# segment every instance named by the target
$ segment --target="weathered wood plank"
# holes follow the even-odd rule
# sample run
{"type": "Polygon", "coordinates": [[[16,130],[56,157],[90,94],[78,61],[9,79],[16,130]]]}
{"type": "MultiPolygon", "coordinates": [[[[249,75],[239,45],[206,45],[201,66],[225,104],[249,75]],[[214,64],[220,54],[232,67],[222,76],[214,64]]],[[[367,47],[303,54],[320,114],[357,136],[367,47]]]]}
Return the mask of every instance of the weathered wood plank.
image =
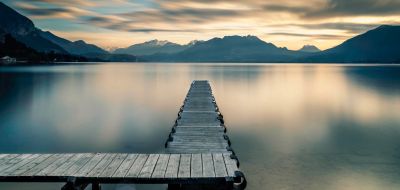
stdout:
{"type": "Polygon", "coordinates": [[[206,147],[211,146],[215,147],[226,148],[228,146],[229,146],[227,142],[220,142],[210,141],[204,140],[203,143],[199,141],[191,141],[187,140],[185,141],[174,141],[170,142],[170,145],[183,146],[197,146],[201,147],[208,146],[206,147]]]}
{"type": "Polygon", "coordinates": [[[0,154],[0,165],[5,162],[11,158],[13,158],[17,156],[18,155],[12,154],[0,154]]]}
{"type": "Polygon", "coordinates": [[[40,155],[39,155],[31,161],[28,163],[14,170],[7,175],[14,176],[18,176],[31,169],[38,165],[51,156],[50,154],[42,154],[40,155]]]}
{"type": "Polygon", "coordinates": [[[216,177],[222,177],[227,176],[227,172],[226,168],[222,154],[212,154],[213,158],[215,173],[216,177]]]}
{"type": "Polygon", "coordinates": [[[170,155],[168,154],[160,154],[159,158],[156,165],[154,169],[154,171],[151,177],[154,178],[164,178],[165,174],[167,168],[170,155]]]}
{"type": "Polygon", "coordinates": [[[216,107],[212,106],[206,106],[202,107],[198,106],[188,106],[184,108],[183,111],[186,112],[201,112],[199,111],[204,112],[214,112],[216,109],[216,107]]]}
{"type": "MultiPolygon", "coordinates": [[[[196,136],[182,136],[172,135],[172,137],[174,138],[174,142],[176,140],[195,141],[205,141],[204,137],[196,136]]],[[[205,140],[210,142],[214,141],[218,141],[227,142],[222,136],[220,137],[209,137],[205,140]]]]}
{"type": "Polygon", "coordinates": [[[114,174],[113,177],[125,177],[127,174],[130,168],[131,168],[135,161],[138,156],[138,154],[129,154],[127,157],[120,166],[114,174]]]}
{"type": "Polygon", "coordinates": [[[178,138],[174,138],[170,143],[191,143],[204,142],[212,144],[212,143],[219,144],[224,143],[222,144],[227,144],[229,145],[227,141],[223,139],[211,139],[203,140],[202,142],[201,138],[196,139],[192,139],[180,138],[176,137],[178,138]]]}
{"type": "Polygon", "coordinates": [[[117,154],[113,160],[105,169],[99,176],[100,177],[112,177],[113,175],[120,166],[125,159],[126,159],[127,155],[128,154],[117,154]]]}
{"type": "Polygon", "coordinates": [[[1,170],[0,172],[0,176],[7,176],[11,175],[14,171],[23,166],[27,164],[38,157],[40,155],[38,154],[28,154],[24,155],[20,155],[22,156],[14,159],[17,159],[16,163],[8,162],[12,165],[11,166],[4,170],[1,170]]]}
{"type": "Polygon", "coordinates": [[[225,149],[214,148],[210,147],[203,147],[205,148],[197,147],[182,147],[170,146],[169,149],[169,151],[184,151],[191,152],[191,154],[200,153],[209,153],[211,152],[216,153],[220,152],[221,153],[229,153],[229,151],[225,149]]]}
{"type": "Polygon", "coordinates": [[[190,178],[191,160],[191,154],[182,154],[180,160],[178,175],[179,178],[190,178]]]}
{"type": "Polygon", "coordinates": [[[237,166],[236,161],[230,158],[230,154],[223,154],[225,165],[226,165],[227,173],[228,176],[234,177],[235,176],[234,172],[238,170],[237,166]]]}
{"type": "Polygon", "coordinates": [[[74,174],[71,176],[82,176],[84,177],[88,175],[91,171],[91,170],[107,155],[98,153],[91,159],[80,169],[74,174]]]}
{"type": "Polygon", "coordinates": [[[180,140],[188,141],[192,141],[196,142],[197,141],[210,142],[221,141],[226,142],[222,135],[220,136],[208,136],[208,137],[204,135],[203,136],[187,135],[180,135],[172,134],[173,139],[180,140]]]}
{"type": "Polygon", "coordinates": [[[105,154],[105,155],[99,163],[85,176],[90,177],[98,177],[106,168],[113,160],[115,158],[116,154],[105,154]]]}
{"type": "Polygon", "coordinates": [[[4,157],[8,156],[8,154],[1,154],[0,156],[0,160],[4,157]]]}
{"type": "Polygon", "coordinates": [[[203,153],[231,153],[225,149],[198,149],[194,148],[190,149],[191,148],[174,148],[172,149],[167,149],[168,153],[177,153],[179,154],[183,152],[192,154],[203,153]]]}
{"type": "Polygon", "coordinates": [[[17,157],[21,155],[15,154],[6,154],[0,161],[0,170],[5,169],[4,166],[5,168],[4,164],[5,165],[12,160],[17,157]]]}
{"type": "Polygon", "coordinates": [[[207,151],[208,150],[219,150],[226,151],[226,150],[225,146],[213,145],[194,145],[189,143],[186,145],[180,145],[172,144],[172,143],[168,145],[168,148],[173,149],[190,149],[203,150],[207,151]]]}
{"type": "Polygon", "coordinates": [[[65,163],[72,157],[73,157],[73,154],[57,154],[58,159],[44,169],[33,175],[36,176],[47,176],[52,172],[56,170],[56,169],[60,167],[65,163]]]}
{"type": "Polygon", "coordinates": [[[192,154],[191,161],[191,178],[196,178],[204,176],[201,174],[203,174],[202,167],[202,159],[201,154],[192,154]]]}
{"type": "Polygon", "coordinates": [[[209,131],[210,132],[204,131],[177,131],[173,134],[176,136],[182,136],[180,135],[185,136],[203,136],[205,138],[204,140],[208,139],[206,138],[209,137],[213,137],[211,136],[219,137],[224,135],[224,133],[223,132],[219,132],[209,131]]]}
{"type": "Polygon", "coordinates": [[[190,142],[184,143],[176,143],[172,142],[167,146],[170,148],[179,148],[186,149],[184,148],[193,149],[226,149],[227,145],[228,144],[203,144],[190,142]]]}
{"type": "Polygon", "coordinates": [[[140,154],[136,160],[135,161],[133,165],[128,172],[126,176],[127,177],[138,177],[143,167],[149,156],[148,154],[140,154]]]}
{"type": "Polygon", "coordinates": [[[176,178],[178,177],[178,173],[180,160],[180,155],[178,154],[172,154],[170,156],[168,164],[165,175],[166,178],[176,178]]]}
{"type": "Polygon", "coordinates": [[[220,126],[178,126],[176,129],[176,131],[188,131],[192,132],[199,131],[207,131],[220,132],[224,132],[224,128],[220,126]]]}
{"type": "Polygon", "coordinates": [[[33,176],[37,173],[45,168],[46,168],[58,159],[60,158],[59,155],[53,154],[47,158],[43,160],[40,163],[39,159],[37,159],[33,162],[37,162],[35,166],[25,172],[20,175],[22,176],[33,176]]]}
{"type": "Polygon", "coordinates": [[[223,134],[212,135],[208,135],[192,134],[189,133],[185,134],[178,134],[174,133],[173,135],[172,133],[172,137],[179,139],[179,138],[182,139],[188,139],[186,140],[195,139],[199,139],[208,140],[209,137],[211,139],[209,140],[217,139],[221,139],[223,138],[223,134]]]}
{"type": "Polygon", "coordinates": [[[92,153],[94,154],[83,154],[76,162],[72,163],[68,169],[62,172],[62,175],[69,176],[75,176],[74,174],[76,173],[92,159],[96,154],[92,153]]]}
{"type": "Polygon", "coordinates": [[[159,154],[151,154],[144,165],[139,175],[139,177],[144,178],[151,178],[153,172],[156,165],[157,161],[159,157],[159,154]]]}
{"type": "MultiPolygon", "coordinates": [[[[76,171],[68,172],[69,170],[73,170],[73,168],[71,168],[74,164],[75,163],[80,160],[84,158],[82,157],[87,157],[90,155],[88,154],[76,154],[68,160],[53,171],[47,174],[49,176],[57,176],[64,175],[68,173],[72,173],[76,171]]],[[[75,169],[78,170],[79,168],[75,169]]],[[[92,156],[95,154],[91,155],[92,156]]]]}
{"type": "Polygon", "coordinates": [[[24,154],[22,155],[18,155],[14,157],[9,157],[9,159],[5,160],[0,166],[0,171],[3,171],[21,161],[25,158],[30,156],[32,154],[24,154]]]}
{"type": "Polygon", "coordinates": [[[202,157],[203,177],[215,177],[214,163],[213,161],[212,154],[202,154],[202,157]]]}

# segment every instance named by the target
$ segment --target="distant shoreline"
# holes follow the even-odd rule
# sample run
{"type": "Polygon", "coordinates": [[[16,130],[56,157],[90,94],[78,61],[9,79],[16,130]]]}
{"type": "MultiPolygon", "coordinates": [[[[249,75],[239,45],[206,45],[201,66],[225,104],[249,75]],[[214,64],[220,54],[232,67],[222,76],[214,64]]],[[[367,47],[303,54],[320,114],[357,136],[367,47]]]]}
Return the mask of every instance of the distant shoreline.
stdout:
{"type": "Polygon", "coordinates": [[[224,65],[229,64],[234,65],[238,64],[243,65],[261,65],[265,64],[276,65],[350,65],[348,66],[355,65],[369,65],[373,66],[386,65],[395,65],[400,66],[400,63],[375,63],[371,62],[371,63],[366,62],[362,63],[339,62],[333,63],[321,63],[299,62],[274,62],[276,63],[270,62],[54,62],[40,63],[24,62],[26,63],[4,64],[0,64],[0,67],[6,67],[29,66],[56,66],[79,65],[88,65],[111,64],[172,64],[170,65],[177,64],[191,64],[195,65],[202,64],[208,64],[217,65],[219,64],[224,65]]]}

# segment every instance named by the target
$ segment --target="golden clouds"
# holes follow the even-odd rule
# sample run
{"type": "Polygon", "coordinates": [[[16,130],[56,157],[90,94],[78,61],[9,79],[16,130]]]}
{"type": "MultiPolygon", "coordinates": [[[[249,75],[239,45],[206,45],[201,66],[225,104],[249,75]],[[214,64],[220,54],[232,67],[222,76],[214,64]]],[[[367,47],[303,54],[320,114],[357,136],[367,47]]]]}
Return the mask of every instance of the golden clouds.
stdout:
{"type": "MultiPolygon", "coordinates": [[[[111,35],[124,33],[124,37],[131,33],[131,41],[142,42],[137,39],[151,40],[155,38],[172,40],[183,43],[196,39],[204,40],[225,35],[256,35],[267,41],[275,43],[279,46],[287,46],[292,49],[301,48],[303,42],[314,44],[323,49],[328,48],[350,37],[368,30],[382,24],[398,24],[400,20],[400,0],[384,0],[380,1],[370,0],[282,0],[278,1],[240,0],[149,0],[145,1],[115,0],[107,1],[103,0],[97,1],[92,0],[86,1],[81,0],[63,1],[37,0],[30,1],[16,0],[16,7],[28,16],[36,19],[35,23],[48,18],[68,19],[80,24],[84,28],[93,27],[92,32],[101,29],[91,35],[98,35],[106,29],[111,35]]],[[[121,38],[117,44],[110,44],[107,46],[119,46],[126,43],[126,38],[121,38]]],[[[86,32],[83,30],[75,32],[86,32]]]]}

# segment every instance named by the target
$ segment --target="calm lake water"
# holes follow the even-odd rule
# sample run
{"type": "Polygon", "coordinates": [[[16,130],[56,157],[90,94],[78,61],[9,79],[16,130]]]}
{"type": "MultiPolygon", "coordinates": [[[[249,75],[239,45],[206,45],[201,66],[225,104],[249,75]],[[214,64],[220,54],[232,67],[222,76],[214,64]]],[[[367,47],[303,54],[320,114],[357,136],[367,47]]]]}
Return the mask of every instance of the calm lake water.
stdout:
{"type": "MultiPolygon", "coordinates": [[[[249,182],[247,190],[267,189],[306,190],[346,190],[361,189],[365,190],[400,189],[400,66],[353,65],[247,64],[109,64],[19,67],[0,67],[0,153],[131,152],[152,153],[163,152],[165,141],[192,80],[205,79],[210,81],[218,104],[224,115],[232,145],[241,162],[241,167],[249,182]]],[[[59,189],[62,184],[25,184],[1,183],[0,189],[53,189],[59,189]]],[[[165,189],[165,186],[107,185],[104,189],[128,190],[133,189],[165,189]]]]}

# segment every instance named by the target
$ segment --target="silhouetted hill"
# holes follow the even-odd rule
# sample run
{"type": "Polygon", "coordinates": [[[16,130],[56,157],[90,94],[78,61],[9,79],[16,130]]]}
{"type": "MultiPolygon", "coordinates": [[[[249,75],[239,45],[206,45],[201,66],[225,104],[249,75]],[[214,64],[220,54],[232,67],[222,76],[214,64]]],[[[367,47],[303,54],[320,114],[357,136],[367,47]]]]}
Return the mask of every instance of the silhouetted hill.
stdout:
{"type": "Polygon", "coordinates": [[[81,62],[83,61],[87,61],[87,59],[82,57],[74,56],[66,54],[62,54],[53,52],[42,53],[28,47],[24,44],[16,40],[11,34],[6,34],[1,37],[0,43],[0,57],[9,56],[15,58],[19,61],[24,61],[34,63],[52,62],[56,61],[61,62],[68,62],[77,61],[81,62]]]}
{"type": "Polygon", "coordinates": [[[80,40],[73,42],[63,38],[59,37],[48,31],[44,32],[40,32],[41,36],[60,46],[70,53],[73,54],[77,55],[81,55],[93,53],[98,54],[108,54],[108,52],[97,46],[92,44],[88,44],[82,40],[80,40]]]}
{"type": "Polygon", "coordinates": [[[182,45],[174,43],[167,41],[166,41],[153,40],[142,43],[133,45],[129,47],[116,49],[113,53],[120,54],[128,54],[140,56],[141,55],[148,55],[160,53],[176,53],[182,51],[188,47],[188,45],[182,45]]]}
{"type": "Polygon", "coordinates": [[[57,36],[49,32],[45,32],[35,27],[34,23],[28,18],[20,14],[11,8],[4,4],[5,3],[0,2],[0,28],[4,33],[11,34],[15,39],[29,47],[30,47],[40,52],[55,52],[65,54],[69,53],[79,55],[90,53],[100,53],[104,54],[109,53],[104,50],[96,46],[91,44],[87,44],[82,40],[74,42],[65,39],[57,36]]]}
{"type": "Polygon", "coordinates": [[[357,36],[346,41],[338,46],[335,47],[316,54],[312,56],[301,59],[299,61],[312,62],[352,63],[385,63],[400,62],[400,47],[399,49],[400,41],[400,26],[394,26],[384,25],[369,31],[363,34],[357,36]]]}
{"type": "Polygon", "coordinates": [[[0,28],[4,31],[8,33],[22,35],[26,35],[30,33],[35,31],[35,28],[33,22],[26,17],[13,10],[13,9],[4,4],[4,3],[0,2],[0,28]]]}
{"type": "Polygon", "coordinates": [[[32,21],[26,17],[20,14],[6,5],[0,1],[0,28],[6,33],[11,34],[14,38],[28,46],[38,51],[47,52],[53,51],[60,53],[68,53],[64,49],[48,40],[44,38],[40,35],[40,31],[36,29],[32,21]]]}
{"type": "Polygon", "coordinates": [[[210,40],[202,42],[198,42],[181,52],[173,54],[156,54],[142,57],[144,60],[155,61],[184,62],[188,61],[189,62],[287,62],[304,55],[308,53],[292,51],[285,48],[279,48],[271,43],[267,43],[254,36],[226,36],[222,38],[214,38],[210,40]]]}

